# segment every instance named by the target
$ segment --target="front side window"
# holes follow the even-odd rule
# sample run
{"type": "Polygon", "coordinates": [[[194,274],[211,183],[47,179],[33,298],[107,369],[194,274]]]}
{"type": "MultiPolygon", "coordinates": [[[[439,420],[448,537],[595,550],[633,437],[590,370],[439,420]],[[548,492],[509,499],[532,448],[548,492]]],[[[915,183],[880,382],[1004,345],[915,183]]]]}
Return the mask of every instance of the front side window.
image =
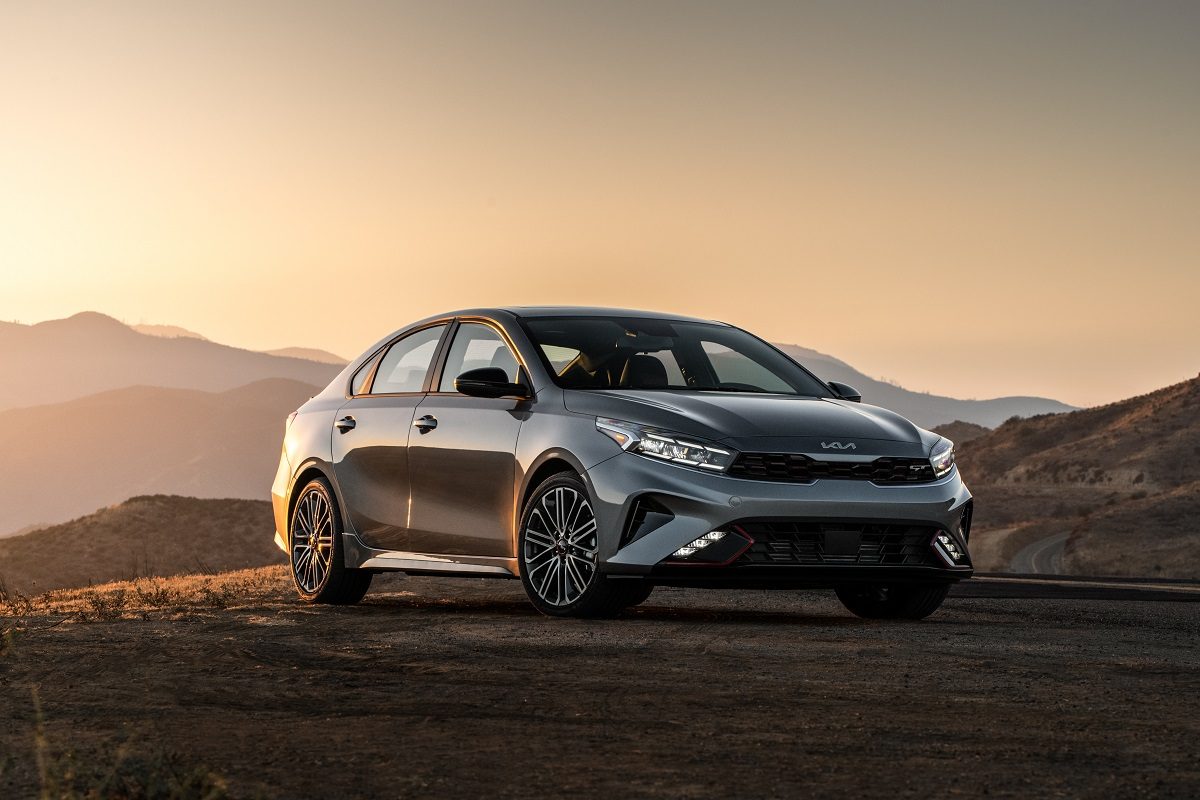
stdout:
{"type": "Polygon", "coordinates": [[[476,369],[490,367],[503,369],[510,383],[518,383],[518,363],[512,352],[500,334],[490,326],[479,323],[468,322],[460,325],[456,333],[442,373],[439,388],[440,392],[455,392],[454,381],[465,372],[476,369]]]}
{"type": "Polygon", "coordinates": [[[371,394],[408,393],[421,392],[440,339],[446,326],[442,324],[419,330],[394,343],[381,360],[371,387],[371,394]]]}
{"type": "Polygon", "coordinates": [[[570,389],[710,391],[766,393],[828,397],[833,393],[817,378],[767,343],[737,328],[710,323],[641,318],[599,317],[528,318],[522,322],[559,386],[570,389]]]}

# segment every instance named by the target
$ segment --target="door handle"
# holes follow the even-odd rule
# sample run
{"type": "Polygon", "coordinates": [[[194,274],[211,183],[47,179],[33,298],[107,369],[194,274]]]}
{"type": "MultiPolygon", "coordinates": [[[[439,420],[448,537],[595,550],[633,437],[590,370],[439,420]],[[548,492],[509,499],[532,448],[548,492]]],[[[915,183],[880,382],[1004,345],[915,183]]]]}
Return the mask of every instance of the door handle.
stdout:
{"type": "Polygon", "coordinates": [[[413,423],[413,427],[417,428],[423,434],[437,428],[438,422],[436,418],[430,415],[427,415],[417,419],[413,423]]]}
{"type": "Polygon", "coordinates": [[[355,428],[356,422],[352,416],[347,416],[336,421],[335,426],[343,433],[355,428]]]}

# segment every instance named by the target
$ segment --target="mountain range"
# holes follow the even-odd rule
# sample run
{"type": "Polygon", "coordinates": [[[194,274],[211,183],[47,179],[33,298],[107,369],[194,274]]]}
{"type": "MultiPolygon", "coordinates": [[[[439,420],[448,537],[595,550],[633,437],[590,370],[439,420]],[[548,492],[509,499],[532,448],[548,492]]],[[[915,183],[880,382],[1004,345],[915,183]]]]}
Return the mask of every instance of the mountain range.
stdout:
{"type": "Polygon", "coordinates": [[[1075,410],[1072,406],[1048,398],[1016,396],[981,400],[964,400],[909,390],[891,383],[871,378],[839,359],[798,345],[776,344],[779,348],[808,368],[824,381],[838,381],[850,385],[861,393],[865,402],[895,411],[918,425],[928,428],[956,421],[962,421],[993,428],[1010,418],[1059,413],[1075,410]]]}
{"type": "Polygon", "coordinates": [[[958,446],[958,464],[976,499],[972,552],[979,568],[1004,570],[1022,549],[1055,536],[1061,539],[1061,569],[1067,573],[1095,575],[1133,575],[1187,578],[1200,576],[1200,422],[1200,381],[1200,377],[1145,395],[1106,405],[1065,414],[1014,420],[958,446]]]}
{"type": "Polygon", "coordinates": [[[286,415],[319,390],[316,386],[282,378],[270,378],[221,392],[133,385],[59,403],[0,411],[0,488],[0,532],[16,532],[31,525],[59,523],[138,494],[177,494],[205,498],[229,497],[267,499],[279,457],[286,415]]]}
{"type": "Polygon", "coordinates": [[[323,387],[338,372],[341,366],[300,358],[272,355],[223,345],[191,336],[146,335],[106,315],[86,311],[68,318],[27,325],[0,322],[0,410],[62,402],[106,391],[138,385],[220,392],[267,378],[282,378],[323,387]]]}

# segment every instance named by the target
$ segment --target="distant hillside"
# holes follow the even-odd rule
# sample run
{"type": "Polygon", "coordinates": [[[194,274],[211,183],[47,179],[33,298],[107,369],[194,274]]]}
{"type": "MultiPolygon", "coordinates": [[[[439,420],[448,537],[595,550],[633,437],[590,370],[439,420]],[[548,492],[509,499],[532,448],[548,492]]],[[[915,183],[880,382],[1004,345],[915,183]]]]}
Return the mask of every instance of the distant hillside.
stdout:
{"type": "Polygon", "coordinates": [[[203,497],[267,498],[279,456],[286,416],[319,390],[315,386],[274,378],[219,393],[151,387],[130,387],[56,404],[0,412],[0,507],[0,526],[11,532],[30,524],[57,523],[136,495],[164,493],[203,497]]]}
{"type": "Polygon", "coordinates": [[[348,364],[349,360],[327,351],[315,348],[290,347],[265,351],[266,354],[282,357],[304,359],[321,363],[336,365],[340,367],[348,364]]]}
{"type": "Polygon", "coordinates": [[[120,388],[139,385],[215,391],[222,391],[265,378],[283,378],[323,387],[339,370],[338,366],[295,358],[285,358],[221,345],[199,338],[186,337],[172,338],[142,334],[110,317],[88,312],[65,319],[27,325],[7,323],[0,325],[0,409],[55,403],[120,388]]]}
{"type": "Polygon", "coordinates": [[[990,432],[990,428],[972,423],[956,420],[956,421],[937,426],[931,429],[934,432],[946,437],[958,445],[978,438],[990,432]]]}
{"type": "Polygon", "coordinates": [[[1067,414],[1012,421],[958,448],[958,464],[977,499],[975,536],[985,569],[1003,568],[1020,548],[1057,533],[1069,533],[1061,560],[1067,573],[1200,578],[1200,397],[1200,378],[1127,400],[1067,414]]]}
{"type": "Polygon", "coordinates": [[[129,326],[137,332],[147,335],[168,338],[193,338],[208,341],[207,338],[200,334],[178,326],[170,325],[148,324],[137,324],[129,326]]]}
{"type": "Polygon", "coordinates": [[[895,385],[868,377],[844,362],[823,353],[795,345],[775,344],[781,349],[826,381],[839,381],[850,385],[862,393],[864,402],[890,409],[927,428],[956,421],[964,421],[991,428],[1014,416],[1027,417],[1042,414],[1072,411],[1073,407],[1054,400],[1036,397],[1007,397],[984,400],[962,400],[925,393],[914,392],[895,385]]]}
{"type": "Polygon", "coordinates": [[[270,503],[262,500],[208,499],[159,495],[136,497],[63,524],[0,541],[0,578],[10,591],[29,593],[149,576],[168,576],[199,572],[216,572],[285,562],[284,554],[273,544],[273,522],[270,503]]]}

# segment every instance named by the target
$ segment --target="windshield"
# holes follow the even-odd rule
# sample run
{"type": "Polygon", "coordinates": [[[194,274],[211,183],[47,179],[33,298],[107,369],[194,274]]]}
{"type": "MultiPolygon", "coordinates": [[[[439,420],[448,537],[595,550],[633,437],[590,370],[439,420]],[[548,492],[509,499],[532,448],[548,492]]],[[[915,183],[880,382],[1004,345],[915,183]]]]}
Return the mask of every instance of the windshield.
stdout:
{"type": "Polygon", "coordinates": [[[521,321],[559,386],[566,389],[604,389],[749,392],[829,397],[834,395],[821,381],[770,345],[742,330],[718,324],[635,318],[605,317],[528,318],[521,321]]]}

